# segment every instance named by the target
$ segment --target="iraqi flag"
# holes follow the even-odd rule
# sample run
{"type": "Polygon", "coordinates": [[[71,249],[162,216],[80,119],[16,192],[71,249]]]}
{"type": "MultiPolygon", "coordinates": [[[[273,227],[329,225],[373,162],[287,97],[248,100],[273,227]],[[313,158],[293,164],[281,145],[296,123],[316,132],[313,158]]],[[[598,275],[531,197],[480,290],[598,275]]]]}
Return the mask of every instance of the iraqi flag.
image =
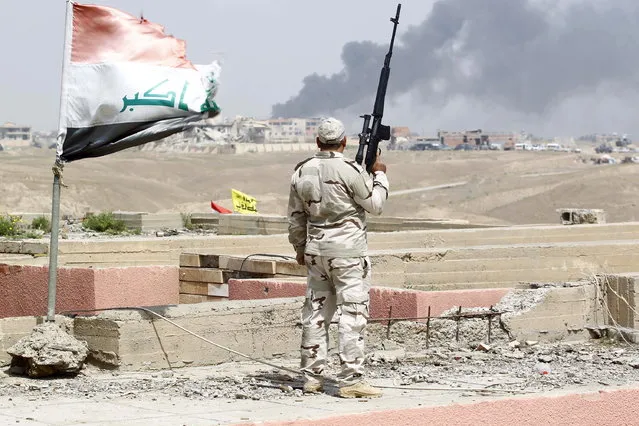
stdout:
{"type": "Polygon", "coordinates": [[[68,2],[60,114],[60,128],[57,147],[57,159],[63,163],[90,157],[98,157],[160,139],[189,128],[196,122],[219,114],[219,108],[214,100],[217,90],[220,68],[217,62],[204,66],[192,64],[186,57],[186,42],[165,34],[162,26],[109,7],[86,5],[68,2]]]}

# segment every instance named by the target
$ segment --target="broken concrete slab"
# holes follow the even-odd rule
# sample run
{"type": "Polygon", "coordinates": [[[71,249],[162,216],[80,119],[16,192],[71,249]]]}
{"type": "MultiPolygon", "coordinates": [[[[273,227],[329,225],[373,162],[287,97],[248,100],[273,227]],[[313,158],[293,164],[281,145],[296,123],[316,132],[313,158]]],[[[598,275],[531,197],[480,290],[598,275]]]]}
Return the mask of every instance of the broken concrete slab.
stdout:
{"type": "MultiPolygon", "coordinates": [[[[76,338],[87,341],[91,358],[122,370],[133,370],[173,368],[189,365],[210,365],[239,359],[237,355],[211,345],[163,320],[141,311],[108,311],[93,317],[75,317],[74,331],[76,338]]],[[[204,303],[157,308],[158,313],[193,332],[216,343],[257,358],[269,359],[278,354],[298,354],[301,330],[298,324],[303,298],[279,299],[204,303]]]]}
{"type": "Polygon", "coordinates": [[[12,356],[11,367],[11,372],[15,374],[25,374],[30,377],[37,378],[63,374],[76,374],[81,370],[88,355],[88,346],[86,342],[80,341],[61,328],[59,324],[52,322],[45,322],[35,327],[31,334],[22,338],[7,350],[8,354],[12,356]]]}
{"type": "Polygon", "coordinates": [[[579,287],[565,287],[530,289],[512,289],[494,308],[506,313],[501,315],[501,325],[510,332],[510,337],[519,341],[533,341],[546,342],[587,340],[590,336],[587,328],[590,324],[601,323],[603,319],[595,298],[596,288],[594,284],[585,284],[579,287]]]}
{"type": "Polygon", "coordinates": [[[604,210],[600,209],[587,209],[565,208],[555,210],[560,214],[560,218],[562,225],[589,224],[601,224],[606,223],[606,214],[604,210]]]}

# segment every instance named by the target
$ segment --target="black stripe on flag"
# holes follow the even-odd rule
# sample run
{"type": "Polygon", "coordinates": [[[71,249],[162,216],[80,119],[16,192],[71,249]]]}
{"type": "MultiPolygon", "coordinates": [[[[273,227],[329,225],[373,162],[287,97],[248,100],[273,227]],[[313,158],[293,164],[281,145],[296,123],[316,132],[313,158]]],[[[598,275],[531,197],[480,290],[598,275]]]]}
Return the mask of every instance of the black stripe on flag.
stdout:
{"type": "Polygon", "coordinates": [[[135,122],[101,125],[82,128],[68,128],[60,158],[63,162],[70,162],[85,158],[98,157],[114,153],[122,150],[158,140],[171,135],[191,128],[195,122],[199,121],[207,116],[207,114],[173,118],[148,122],[135,122]]]}

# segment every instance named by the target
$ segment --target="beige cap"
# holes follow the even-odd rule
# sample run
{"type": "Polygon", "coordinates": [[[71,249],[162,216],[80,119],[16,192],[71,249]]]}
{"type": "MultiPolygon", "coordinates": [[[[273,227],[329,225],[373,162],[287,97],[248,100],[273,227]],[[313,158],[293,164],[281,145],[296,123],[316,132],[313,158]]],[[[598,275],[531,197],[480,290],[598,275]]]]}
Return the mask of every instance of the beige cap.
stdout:
{"type": "Polygon", "coordinates": [[[345,129],[343,123],[335,118],[330,117],[323,120],[320,124],[318,128],[318,137],[321,143],[326,144],[339,144],[343,139],[345,135],[345,129]]]}

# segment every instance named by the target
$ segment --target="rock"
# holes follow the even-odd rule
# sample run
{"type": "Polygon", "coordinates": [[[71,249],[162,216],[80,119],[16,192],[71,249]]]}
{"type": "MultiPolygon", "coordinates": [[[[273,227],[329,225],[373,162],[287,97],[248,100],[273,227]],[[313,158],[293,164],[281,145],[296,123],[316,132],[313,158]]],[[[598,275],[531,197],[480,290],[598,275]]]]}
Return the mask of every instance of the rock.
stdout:
{"type": "Polygon", "coordinates": [[[540,342],[536,341],[532,341],[528,340],[529,341],[525,341],[526,346],[534,346],[538,344],[540,342]]]}
{"type": "Polygon", "coordinates": [[[553,357],[549,355],[542,355],[538,357],[538,361],[542,362],[543,363],[549,363],[553,361],[553,357]]]}
{"type": "Polygon", "coordinates": [[[382,348],[387,351],[401,349],[399,345],[395,342],[391,340],[384,340],[381,345],[382,345],[382,348]]]}
{"type": "Polygon", "coordinates": [[[174,373],[171,371],[164,371],[161,373],[161,377],[164,378],[169,378],[173,377],[174,373]]]}
{"type": "Polygon", "coordinates": [[[7,353],[12,357],[11,363],[12,367],[23,367],[29,377],[44,377],[59,374],[76,374],[81,370],[89,352],[87,342],[82,342],[62,330],[56,323],[46,322],[35,327],[30,335],[22,338],[14,345],[7,349],[7,353]]]}
{"type": "Polygon", "coordinates": [[[639,358],[634,358],[628,362],[628,365],[633,368],[635,369],[639,369],[639,358]]]}
{"type": "Polygon", "coordinates": [[[521,344],[519,341],[515,340],[510,342],[509,342],[508,346],[511,348],[518,348],[522,345],[521,344]]]}
{"type": "Polygon", "coordinates": [[[402,360],[405,358],[406,354],[405,350],[401,348],[398,349],[390,350],[374,351],[370,356],[370,361],[374,363],[394,363],[402,360]]]}

